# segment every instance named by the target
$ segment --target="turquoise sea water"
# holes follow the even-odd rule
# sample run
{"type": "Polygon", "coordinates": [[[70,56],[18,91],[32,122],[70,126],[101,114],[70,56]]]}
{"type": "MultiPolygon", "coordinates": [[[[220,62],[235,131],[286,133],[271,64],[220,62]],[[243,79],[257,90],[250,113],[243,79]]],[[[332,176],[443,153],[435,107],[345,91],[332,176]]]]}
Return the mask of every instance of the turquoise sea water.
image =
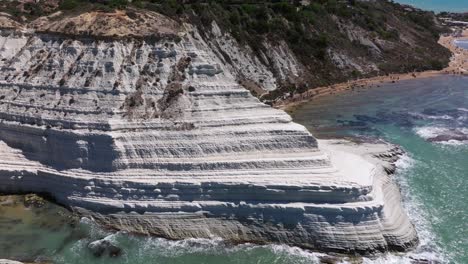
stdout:
{"type": "Polygon", "coordinates": [[[403,147],[409,154],[399,162],[400,171],[397,175],[398,182],[402,187],[405,199],[404,203],[419,232],[423,244],[416,250],[424,254],[439,259],[444,263],[468,263],[468,77],[445,76],[418,80],[412,80],[391,84],[385,84],[380,87],[317,99],[299,108],[293,115],[296,121],[305,125],[319,137],[342,136],[361,136],[382,138],[403,147]]]}
{"type": "Polygon", "coordinates": [[[468,12],[468,0],[395,0],[395,2],[404,4],[408,4],[422,9],[437,12],[447,11],[452,12],[468,12]]]}
{"type": "MultiPolygon", "coordinates": [[[[463,141],[463,135],[468,134],[468,77],[446,76],[434,78],[406,81],[365,90],[343,93],[314,100],[298,108],[292,115],[295,120],[305,125],[317,136],[323,138],[344,136],[382,138],[402,146],[409,153],[398,162],[398,168],[395,179],[401,187],[404,199],[403,203],[418,231],[421,242],[416,250],[406,253],[391,253],[372,258],[344,259],[345,263],[412,263],[416,259],[436,260],[442,263],[468,263],[468,141],[463,141]]],[[[0,199],[0,257],[29,261],[48,261],[55,263],[164,264],[301,264],[318,263],[323,254],[283,245],[229,245],[220,240],[196,239],[173,241],[158,238],[139,236],[101,229],[85,218],[77,220],[67,217],[63,209],[53,206],[41,209],[25,208],[0,199]],[[94,256],[87,247],[89,243],[103,237],[122,249],[120,256],[112,257],[105,253],[100,257],[94,256]]]]}

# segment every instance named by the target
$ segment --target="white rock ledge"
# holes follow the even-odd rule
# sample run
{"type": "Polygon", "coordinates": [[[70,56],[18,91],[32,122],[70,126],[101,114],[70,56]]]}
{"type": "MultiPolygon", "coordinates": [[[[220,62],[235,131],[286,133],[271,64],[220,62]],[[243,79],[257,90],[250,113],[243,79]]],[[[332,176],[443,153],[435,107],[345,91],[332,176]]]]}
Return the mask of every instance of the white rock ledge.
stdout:
{"type": "Polygon", "coordinates": [[[387,173],[392,171],[391,160],[383,161],[372,156],[379,153],[394,158],[396,150],[391,146],[323,141],[319,150],[317,141],[303,126],[293,123],[287,113],[265,106],[237,83],[232,73],[194,30],[177,43],[169,40],[147,42],[143,40],[94,40],[35,34],[22,34],[12,31],[0,31],[0,191],[49,193],[60,203],[84,214],[90,215],[100,223],[128,231],[152,234],[172,239],[220,237],[233,242],[282,243],[320,250],[366,254],[389,250],[405,250],[417,244],[417,234],[401,207],[399,191],[387,173]]]}

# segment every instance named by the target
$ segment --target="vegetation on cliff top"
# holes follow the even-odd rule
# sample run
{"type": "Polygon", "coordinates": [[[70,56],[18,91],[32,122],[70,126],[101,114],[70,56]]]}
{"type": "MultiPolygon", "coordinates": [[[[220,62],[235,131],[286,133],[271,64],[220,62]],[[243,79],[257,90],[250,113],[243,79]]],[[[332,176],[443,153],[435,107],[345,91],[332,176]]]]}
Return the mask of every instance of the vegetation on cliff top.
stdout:
{"type": "MultiPolygon", "coordinates": [[[[240,42],[251,47],[256,54],[264,53],[268,46],[263,43],[277,44],[286,43],[305,68],[305,73],[295,80],[284,80],[279,90],[269,94],[268,99],[273,99],[289,92],[296,93],[312,87],[321,86],[356,78],[392,73],[440,69],[447,65],[450,55],[449,51],[437,44],[438,37],[445,29],[438,24],[434,14],[383,0],[371,1],[350,0],[346,1],[332,0],[302,1],[268,0],[231,0],[209,1],[186,0],[182,1],[170,0],[135,0],[131,2],[124,0],[50,0],[39,3],[30,3],[18,5],[18,1],[10,2],[6,9],[18,17],[25,16],[30,18],[60,10],[67,12],[82,12],[92,10],[111,11],[116,8],[123,9],[130,7],[156,11],[179,21],[187,21],[201,27],[208,38],[214,20],[224,32],[228,32],[240,42]],[[345,53],[345,60],[350,60],[346,67],[338,67],[337,62],[332,58],[345,53]],[[348,65],[363,65],[354,67],[348,65]]],[[[260,57],[265,65],[272,65],[271,58],[260,57]]]]}
{"type": "Polygon", "coordinates": [[[468,22],[468,12],[460,13],[442,12],[438,14],[437,13],[437,17],[442,18],[449,18],[456,21],[461,21],[468,22]]]}
{"type": "MultiPolygon", "coordinates": [[[[435,69],[440,70],[448,64],[450,52],[436,43],[440,34],[446,30],[438,24],[433,13],[420,10],[385,1],[357,1],[319,0],[304,4],[299,1],[241,1],[237,0],[211,1],[173,1],[154,0],[150,1],[140,1],[133,3],[141,8],[151,9],[176,19],[187,20],[202,27],[208,35],[214,20],[224,32],[228,32],[241,42],[248,45],[258,54],[265,54],[268,46],[263,43],[278,44],[284,41],[306,68],[305,73],[296,80],[286,80],[279,89],[269,94],[266,99],[273,99],[288,93],[302,92],[311,87],[321,86],[356,78],[399,72],[421,71],[435,69]],[[334,53],[345,54],[351,63],[376,65],[375,70],[362,70],[358,67],[340,68],[332,58],[334,53]],[[350,38],[349,34],[354,34],[358,37],[350,38]]],[[[271,58],[259,57],[267,65],[273,65],[271,58]]]]}

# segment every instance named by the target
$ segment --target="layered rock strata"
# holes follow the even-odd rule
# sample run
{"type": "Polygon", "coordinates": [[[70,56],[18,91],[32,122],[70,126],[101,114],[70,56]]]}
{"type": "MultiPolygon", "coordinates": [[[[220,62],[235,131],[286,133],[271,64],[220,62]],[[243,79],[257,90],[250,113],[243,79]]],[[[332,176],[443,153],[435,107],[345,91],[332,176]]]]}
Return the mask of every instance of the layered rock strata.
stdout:
{"type": "Polygon", "coordinates": [[[60,203],[85,214],[92,215],[98,222],[129,231],[153,234],[173,239],[192,237],[220,237],[233,242],[277,242],[327,251],[366,253],[388,250],[406,250],[417,242],[416,233],[400,205],[398,190],[380,165],[346,152],[323,153],[317,146],[317,141],[303,126],[293,123],[286,113],[263,104],[235,80],[233,75],[195,30],[186,25],[178,37],[113,39],[101,39],[83,36],[72,38],[63,34],[22,32],[12,29],[0,31],[0,191],[49,193],[60,203]]]}

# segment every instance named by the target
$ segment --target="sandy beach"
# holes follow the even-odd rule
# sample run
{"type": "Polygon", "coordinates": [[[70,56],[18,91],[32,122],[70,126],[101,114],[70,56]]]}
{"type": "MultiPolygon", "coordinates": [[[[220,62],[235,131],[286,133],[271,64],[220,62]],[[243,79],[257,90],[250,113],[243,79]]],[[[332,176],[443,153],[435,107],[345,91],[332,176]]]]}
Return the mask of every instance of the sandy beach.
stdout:
{"type": "Polygon", "coordinates": [[[449,74],[468,75],[468,49],[464,49],[457,46],[456,47],[455,40],[463,40],[468,39],[468,29],[465,29],[457,35],[453,34],[439,37],[439,43],[447,48],[452,52],[452,56],[448,66],[440,71],[433,70],[433,71],[414,72],[399,74],[392,74],[354,80],[327,86],[318,87],[299,94],[295,94],[291,97],[286,99],[279,100],[273,104],[277,108],[285,110],[291,110],[296,106],[317,97],[327,95],[338,93],[343,91],[369,88],[378,86],[383,83],[393,82],[394,83],[399,81],[420,78],[426,78],[440,75],[449,74]]]}

